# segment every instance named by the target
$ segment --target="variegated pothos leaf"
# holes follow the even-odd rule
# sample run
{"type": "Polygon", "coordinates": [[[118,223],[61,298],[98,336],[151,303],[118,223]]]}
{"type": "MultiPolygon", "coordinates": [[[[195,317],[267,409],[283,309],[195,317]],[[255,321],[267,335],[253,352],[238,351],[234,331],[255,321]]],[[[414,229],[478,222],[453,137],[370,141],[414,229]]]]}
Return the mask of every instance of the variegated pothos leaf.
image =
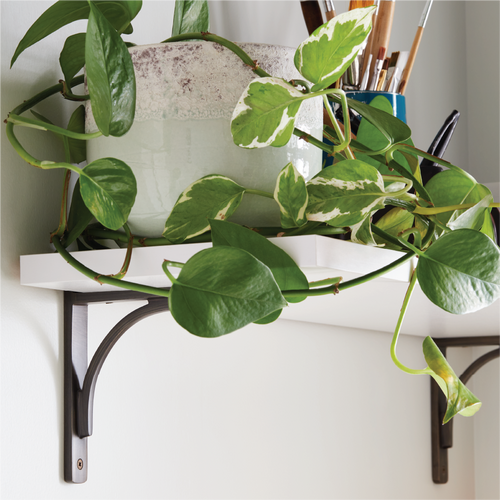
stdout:
{"type": "Polygon", "coordinates": [[[307,183],[309,199],[306,215],[308,220],[326,222],[330,225],[338,227],[353,226],[363,221],[371,212],[384,208],[384,201],[388,193],[385,192],[383,179],[377,169],[359,160],[344,160],[323,170],[307,183]]]}
{"type": "Polygon", "coordinates": [[[278,78],[267,77],[254,79],[247,87],[243,93],[233,112],[231,123],[231,131],[234,143],[242,148],[261,148],[269,146],[281,147],[288,143],[293,132],[295,119],[302,101],[308,97],[283,80],[278,78]]]}
{"type": "Polygon", "coordinates": [[[380,245],[375,241],[374,236],[371,229],[371,217],[375,211],[366,216],[362,221],[355,225],[351,226],[351,241],[358,243],[363,244],[370,246],[383,246],[385,245],[380,245]]]}
{"type": "Polygon", "coordinates": [[[201,234],[210,229],[209,219],[217,219],[222,220],[232,215],[241,202],[245,189],[227,177],[215,174],[206,176],[194,182],[181,193],[166,222],[163,237],[173,243],[178,243],[201,234]]]}
{"type": "Polygon", "coordinates": [[[292,163],[288,163],[281,171],[278,177],[274,193],[274,198],[277,202],[280,208],[280,212],[281,224],[283,228],[288,228],[299,227],[306,223],[307,219],[305,213],[308,202],[308,195],[305,180],[292,163]]]}
{"type": "Polygon", "coordinates": [[[346,70],[353,61],[371,30],[372,25],[371,20],[375,6],[355,9],[337,16],[319,28],[297,48],[294,61],[296,67],[303,77],[315,84],[312,88],[313,92],[326,88],[336,81],[346,70]]]}

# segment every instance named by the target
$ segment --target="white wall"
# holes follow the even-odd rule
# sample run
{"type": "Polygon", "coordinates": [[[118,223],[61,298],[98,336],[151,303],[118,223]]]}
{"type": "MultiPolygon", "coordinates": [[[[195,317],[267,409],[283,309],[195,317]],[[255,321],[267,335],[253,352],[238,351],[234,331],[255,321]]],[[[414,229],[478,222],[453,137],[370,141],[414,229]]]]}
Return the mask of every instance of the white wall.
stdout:
{"type": "MultiPolygon", "coordinates": [[[[116,345],[101,373],[95,396],[95,434],[89,441],[89,481],[83,485],[67,485],[62,478],[62,298],[60,293],[20,287],[19,282],[19,255],[49,251],[48,236],[58,218],[58,193],[61,174],[37,171],[16,157],[2,133],[2,191],[1,498],[12,499],[279,498],[475,498],[485,498],[497,487],[491,476],[477,471],[478,465],[494,456],[495,448],[484,432],[474,443],[474,419],[456,418],[455,443],[450,453],[450,482],[443,486],[431,482],[429,406],[429,380],[424,377],[411,377],[396,370],[388,356],[389,335],[280,320],[270,328],[253,326],[218,340],[197,339],[179,329],[167,314],[151,318],[136,326],[116,345]],[[475,490],[474,459],[479,486],[475,490]]],[[[407,95],[409,124],[421,135],[425,149],[446,116],[467,99],[463,62],[466,5],[461,2],[436,2],[407,95]],[[435,85],[430,104],[424,110],[422,81],[429,82],[425,61],[433,65],[445,58],[446,72],[433,74],[435,85]],[[454,85],[443,85],[451,74],[454,85]]],[[[48,2],[1,1],[2,69],[2,116],[28,96],[60,79],[56,56],[67,33],[56,34],[24,53],[11,71],[7,67],[17,42],[48,2]]],[[[212,2],[213,32],[236,39],[297,45],[306,35],[298,2],[212,2]]],[[[146,1],[134,37],[140,43],[163,40],[170,32],[173,3],[146,1]]],[[[92,348],[131,305],[97,306],[92,308],[90,329],[92,348]]],[[[498,404],[498,386],[476,374],[473,387],[485,402],[483,415],[490,427],[498,424],[498,414],[487,403],[498,404]]],[[[423,2],[401,2],[401,47],[410,45],[423,2]]],[[[419,337],[403,337],[399,355],[410,366],[423,366],[419,337]]],[[[468,158],[467,126],[463,117],[449,153],[449,160],[468,158]]],[[[458,373],[472,360],[471,349],[460,349],[450,355],[458,373]]],[[[49,155],[51,141],[44,134],[31,134],[37,156],[49,155]]],[[[55,110],[61,98],[38,109],[56,121],[69,113],[55,110]]],[[[347,2],[335,2],[340,12],[347,2]]]]}

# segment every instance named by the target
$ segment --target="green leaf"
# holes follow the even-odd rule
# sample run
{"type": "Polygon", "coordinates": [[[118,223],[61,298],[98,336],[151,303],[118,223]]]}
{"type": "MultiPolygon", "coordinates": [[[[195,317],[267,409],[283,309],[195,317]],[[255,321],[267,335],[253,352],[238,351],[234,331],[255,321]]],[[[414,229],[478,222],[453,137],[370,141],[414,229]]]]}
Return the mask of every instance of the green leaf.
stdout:
{"type": "Polygon", "coordinates": [[[429,367],[434,372],[431,375],[436,381],[447,398],[447,408],[443,420],[443,424],[447,423],[451,418],[457,414],[465,416],[471,416],[479,410],[481,406],[481,402],[472,393],[459,379],[431,337],[426,337],[423,343],[423,351],[425,359],[429,367]]]}
{"type": "Polygon", "coordinates": [[[231,123],[231,131],[234,143],[242,148],[260,148],[270,146],[280,147],[288,143],[293,132],[295,119],[300,107],[302,100],[308,97],[283,80],[278,78],[265,77],[255,79],[247,86],[233,112],[231,123]]]}
{"type": "Polygon", "coordinates": [[[308,195],[305,180],[292,163],[288,163],[281,171],[278,177],[274,193],[274,198],[277,202],[280,208],[281,227],[286,228],[291,228],[303,226],[307,221],[305,211],[308,204],[308,195]]]}
{"type": "MultiPolygon", "coordinates": [[[[86,160],[86,141],[72,138],[68,138],[71,160],[74,163],[80,163],[86,160]]],[[[81,105],[76,108],[70,118],[67,129],[73,132],[81,133],[85,133],[85,109],[84,105],[81,105]]]]}
{"type": "Polygon", "coordinates": [[[175,4],[173,25],[172,30],[172,36],[174,36],[186,33],[207,32],[210,30],[209,14],[209,8],[206,0],[176,0],[175,4]]]}
{"type": "MultiPolygon", "coordinates": [[[[72,0],[74,1],[60,0],[45,11],[29,29],[17,47],[11,61],[11,67],[24,50],[61,28],[75,21],[82,19],[88,19],[90,10],[88,1],[72,0]]],[[[111,23],[115,29],[119,29],[124,26],[128,25],[133,18],[132,12],[138,13],[137,6],[143,2],[131,1],[101,1],[97,3],[99,9],[111,23]]]]}
{"type": "Polygon", "coordinates": [[[114,158],[102,158],[94,161],[87,165],[80,173],[81,194],[85,204],[98,221],[107,228],[114,230],[120,229],[127,220],[135,199],[137,192],[136,180],[130,167],[122,161],[114,158]]]}
{"type": "Polygon", "coordinates": [[[85,204],[82,198],[80,190],[80,180],[78,179],[74,187],[68,219],[67,228],[67,235],[65,239],[65,246],[69,245],[78,238],[90,223],[94,217],[85,204]]]}
{"type": "Polygon", "coordinates": [[[303,77],[315,84],[311,90],[315,91],[330,87],[346,70],[353,61],[371,29],[371,18],[375,10],[374,6],[362,8],[355,9],[337,16],[327,23],[321,26],[306,40],[297,48],[294,61],[296,67],[303,77]]]}
{"type": "Polygon", "coordinates": [[[85,44],[87,80],[94,118],[99,129],[104,135],[121,136],[129,130],[134,120],[136,95],[134,67],[128,50],[121,38],[92,2],[85,44]]]}
{"type": "Polygon", "coordinates": [[[241,249],[227,246],[219,246],[198,252],[184,265],[177,279],[174,280],[170,293],[169,306],[173,317],[180,325],[192,334],[202,337],[217,337],[234,331],[267,316],[277,310],[281,309],[287,305],[269,268],[249,253],[241,249]]]}
{"type": "Polygon", "coordinates": [[[500,251],[496,244],[486,235],[470,229],[461,229],[444,234],[435,242],[420,256],[417,268],[417,275],[421,288],[427,297],[435,304],[447,311],[456,314],[463,314],[472,312],[488,306],[500,297],[500,251]]]}
{"type": "Polygon", "coordinates": [[[387,195],[384,191],[384,185],[383,178],[375,168],[359,160],[344,160],[324,169],[306,184],[309,196],[309,204],[306,211],[308,220],[326,222],[331,225],[339,227],[355,225],[364,220],[372,211],[384,208],[384,200],[387,195]]]}
{"type": "MultiPolygon", "coordinates": [[[[294,290],[307,290],[309,286],[307,278],[289,255],[284,251],[256,232],[233,223],[216,220],[211,220],[210,224],[212,231],[212,240],[214,246],[229,246],[244,249],[266,265],[271,271],[281,291],[294,290]]],[[[289,302],[299,302],[305,299],[305,297],[289,299],[289,302]]]]}
{"type": "Polygon", "coordinates": [[[65,82],[69,83],[85,65],[85,33],[78,33],[67,38],[60,55],[59,61],[64,77],[65,82]]]}
{"type": "Polygon", "coordinates": [[[209,219],[224,219],[232,215],[241,202],[245,189],[230,179],[220,175],[209,175],[200,179],[189,186],[181,193],[166,222],[163,236],[172,243],[180,243],[187,239],[206,232],[210,227],[209,219]]]}
{"type": "MultiPolygon", "coordinates": [[[[412,227],[414,222],[414,216],[406,210],[401,208],[394,208],[380,218],[375,224],[378,227],[387,233],[398,237],[404,231],[412,227]]],[[[375,235],[375,241],[379,244],[384,244],[384,248],[400,250],[402,246],[397,246],[389,242],[377,235],[375,235]]],[[[404,238],[408,240],[408,237],[404,238]]]]}

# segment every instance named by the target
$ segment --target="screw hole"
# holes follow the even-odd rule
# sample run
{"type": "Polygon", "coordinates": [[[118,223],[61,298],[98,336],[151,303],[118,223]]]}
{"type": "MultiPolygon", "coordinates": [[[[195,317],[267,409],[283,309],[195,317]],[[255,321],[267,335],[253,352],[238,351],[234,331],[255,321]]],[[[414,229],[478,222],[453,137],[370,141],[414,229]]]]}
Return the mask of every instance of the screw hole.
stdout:
{"type": "Polygon", "coordinates": [[[77,464],[77,468],[80,470],[82,470],[84,464],[82,459],[78,459],[77,464]]]}

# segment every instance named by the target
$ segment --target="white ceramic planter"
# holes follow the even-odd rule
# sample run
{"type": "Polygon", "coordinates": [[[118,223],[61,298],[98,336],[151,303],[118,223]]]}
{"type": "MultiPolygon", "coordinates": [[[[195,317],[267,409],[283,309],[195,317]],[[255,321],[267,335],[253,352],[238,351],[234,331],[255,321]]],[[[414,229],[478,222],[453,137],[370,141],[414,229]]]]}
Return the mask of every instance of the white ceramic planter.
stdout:
{"type": "MultiPolygon", "coordinates": [[[[133,47],[130,51],[136,73],[137,87],[136,117],[132,129],[121,138],[103,137],[87,142],[88,161],[104,157],[115,157],[124,161],[133,169],[138,185],[138,195],[128,222],[133,233],[146,236],[160,236],[167,218],[180,193],[194,181],[208,174],[224,174],[245,187],[273,192],[278,173],[290,160],[307,180],[321,170],[322,152],[294,135],[286,147],[245,150],[234,145],[230,131],[230,117],[245,87],[256,75],[233,52],[220,45],[208,42],[180,42],[175,43],[133,47]]],[[[245,43],[239,45],[268,73],[288,80],[300,77],[293,64],[294,48],[245,43]]],[[[273,200],[253,195],[245,195],[242,204],[231,220],[248,225],[272,226],[279,225],[279,212],[273,200]]],[[[323,121],[321,98],[304,101],[295,126],[321,139],[323,121]]],[[[86,132],[96,131],[89,103],[87,105],[86,132]]]]}

